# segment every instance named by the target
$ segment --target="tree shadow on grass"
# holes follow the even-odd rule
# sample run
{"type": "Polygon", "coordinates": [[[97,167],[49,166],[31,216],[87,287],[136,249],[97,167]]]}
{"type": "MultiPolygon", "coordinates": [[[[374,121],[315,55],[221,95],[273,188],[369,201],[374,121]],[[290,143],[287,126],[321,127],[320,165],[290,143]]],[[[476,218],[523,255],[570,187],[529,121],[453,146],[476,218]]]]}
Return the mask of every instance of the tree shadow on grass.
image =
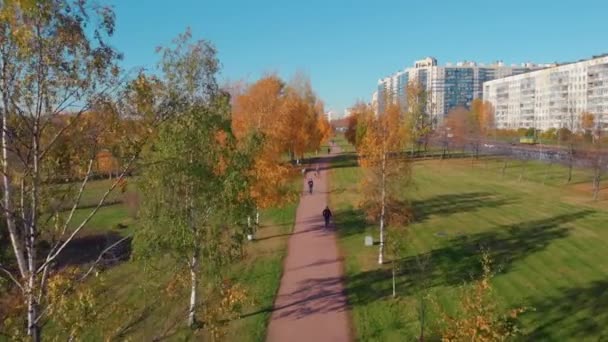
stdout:
{"type": "MultiPolygon", "coordinates": [[[[114,231],[102,234],[95,234],[78,237],[71,241],[59,255],[57,259],[57,263],[56,267],[60,269],[65,267],[86,265],[97,260],[105,249],[116,243],[124,237],[114,231]]],[[[130,237],[105,252],[101,257],[99,265],[107,267],[113,266],[130,258],[132,247],[131,248],[132,238],[130,237]]]]}
{"type": "Polygon", "coordinates": [[[337,233],[342,237],[346,237],[363,233],[369,225],[365,218],[365,215],[361,209],[350,208],[352,209],[333,211],[333,216],[335,223],[337,233]]]}
{"type": "MultiPolygon", "coordinates": [[[[494,264],[494,270],[498,273],[505,273],[509,271],[515,262],[535,253],[543,250],[555,240],[567,237],[569,233],[569,229],[561,225],[583,218],[594,211],[580,211],[549,218],[496,227],[490,231],[466,236],[455,237],[447,241],[444,247],[425,253],[408,257],[398,261],[401,270],[397,284],[399,294],[410,295],[418,291],[420,282],[424,282],[428,287],[445,286],[456,286],[462,283],[478,279],[482,272],[480,261],[482,247],[486,250],[494,264]],[[418,266],[421,259],[426,259],[430,261],[423,270],[418,266]]],[[[370,271],[358,273],[349,277],[347,290],[352,305],[363,305],[391,295],[391,269],[375,269],[370,271]]]]}
{"type": "Polygon", "coordinates": [[[327,158],[328,165],[324,168],[320,168],[323,170],[326,170],[342,168],[359,167],[358,161],[358,157],[356,153],[344,153],[327,158]]]}
{"type": "Polygon", "coordinates": [[[608,290],[608,280],[598,280],[584,287],[561,288],[559,295],[548,297],[532,303],[531,307],[535,309],[523,315],[530,316],[537,327],[526,336],[528,340],[540,341],[545,340],[556,340],[555,332],[559,331],[559,338],[579,341],[589,339],[593,336],[599,340],[605,340],[608,336],[608,290]]]}
{"type": "MultiPolygon", "coordinates": [[[[427,219],[432,215],[439,215],[444,216],[459,213],[478,210],[484,208],[495,208],[512,203],[511,199],[497,196],[487,192],[473,192],[469,193],[463,193],[443,195],[436,196],[426,200],[415,201],[411,203],[414,214],[414,223],[422,222],[427,219]]],[[[366,220],[365,215],[361,209],[355,208],[335,212],[334,215],[336,219],[338,230],[343,237],[362,233],[369,224],[366,220]]]]}
{"type": "Polygon", "coordinates": [[[471,192],[469,193],[460,193],[439,195],[428,199],[417,201],[413,201],[411,205],[413,210],[415,222],[421,222],[427,219],[432,215],[439,215],[444,216],[464,212],[474,211],[483,208],[494,208],[512,203],[512,200],[486,192],[471,192]]]}

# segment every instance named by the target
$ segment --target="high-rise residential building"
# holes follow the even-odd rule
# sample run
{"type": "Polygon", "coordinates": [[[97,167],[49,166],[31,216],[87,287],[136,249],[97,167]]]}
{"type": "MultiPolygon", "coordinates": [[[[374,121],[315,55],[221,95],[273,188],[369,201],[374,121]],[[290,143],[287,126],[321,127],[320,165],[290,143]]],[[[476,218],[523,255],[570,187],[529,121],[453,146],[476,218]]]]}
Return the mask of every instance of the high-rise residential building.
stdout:
{"type": "Polygon", "coordinates": [[[498,79],[484,83],[484,90],[483,99],[492,103],[495,109],[495,120],[497,128],[507,128],[512,129],[533,127],[542,130],[564,127],[577,132],[580,128],[580,120],[582,112],[588,112],[594,115],[596,120],[605,129],[608,123],[608,101],[608,54],[576,62],[558,65],[545,69],[498,79]]]}
{"type": "MultiPolygon", "coordinates": [[[[376,116],[378,115],[378,91],[374,91],[371,98],[371,102],[370,104],[376,116]]],[[[351,115],[350,114],[350,109],[348,115],[345,114],[345,116],[351,115]]],[[[346,109],[345,112],[346,114],[346,109]]]]}
{"type": "Polygon", "coordinates": [[[528,63],[508,66],[501,62],[486,65],[473,62],[461,62],[454,64],[449,63],[444,66],[439,66],[436,59],[431,56],[415,62],[413,67],[398,72],[388,77],[379,80],[377,92],[378,112],[383,112],[386,101],[400,104],[403,108],[407,108],[406,86],[411,82],[418,82],[427,92],[427,111],[440,122],[450,109],[460,106],[469,107],[472,101],[483,96],[483,83],[497,78],[515,75],[549,66],[528,63]]]}

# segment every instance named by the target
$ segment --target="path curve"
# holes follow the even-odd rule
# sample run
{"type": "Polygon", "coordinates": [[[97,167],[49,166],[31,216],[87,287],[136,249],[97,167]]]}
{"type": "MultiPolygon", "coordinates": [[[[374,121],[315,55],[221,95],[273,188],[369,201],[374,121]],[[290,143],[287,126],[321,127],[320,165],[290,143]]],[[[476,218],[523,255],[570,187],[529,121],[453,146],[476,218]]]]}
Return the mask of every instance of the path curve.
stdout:
{"type": "MultiPolygon", "coordinates": [[[[306,179],[303,180],[303,191],[296,215],[296,222],[293,233],[289,239],[287,256],[284,262],[283,274],[268,328],[267,342],[299,342],[351,341],[349,311],[345,292],[342,260],[338,251],[336,238],[333,225],[325,231],[321,213],[327,204],[328,194],[328,176],[329,156],[320,159],[320,175],[316,179],[313,171],[308,174],[315,181],[313,195],[308,194],[306,179]]],[[[332,155],[340,152],[338,146],[333,146],[332,155]]]]}

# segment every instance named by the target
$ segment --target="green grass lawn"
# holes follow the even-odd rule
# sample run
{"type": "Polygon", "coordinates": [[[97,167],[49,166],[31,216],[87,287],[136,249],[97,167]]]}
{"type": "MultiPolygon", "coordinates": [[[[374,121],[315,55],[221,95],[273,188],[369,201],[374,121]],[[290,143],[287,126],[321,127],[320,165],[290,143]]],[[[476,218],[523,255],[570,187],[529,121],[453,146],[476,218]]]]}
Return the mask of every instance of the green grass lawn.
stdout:
{"type": "Polygon", "coordinates": [[[358,183],[362,174],[352,154],[336,159],[330,178],[331,188],[330,200],[340,234],[340,246],[344,255],[349,300],[353,308],[353,318],[357,339],[363,341],[404,341],[416,339],[419,329],[416,307],[424,284],[430,285],[424,292],[437,305],[431,305],[426,328],[437,331],[437,306],[452,313],[459,293],[459,287],[479,275],[480,247],[488,248],[496,273],[493,282],[495,299],[503,308],[530,307],[520,320],[525,340],[595,340],[608,338],[608,256],[606,246],[608,242],[608,203],[604,200],[592,202],[589,182],[591,173],[586,170],[575,170],[573,182],[565,186],[567,169],[557,165],[549,166],[533,162],[511,161],[503,178],[501,160],[490,159],[472,162],[468,159],[421,161],[413,163],[413,185],[402,194],[410,202],[415,214],[415,221],[409,228],[407,250],[397,282],[398,299],[392,299],[389,265],[377,266],[377,247],[363,247],[364,235],[378,236],[377,226],[366,223],[357,205],[361,199],[358,183]],[[430,264],[422,271],[416,265],[417,256],[426,256],[430,264]]]}

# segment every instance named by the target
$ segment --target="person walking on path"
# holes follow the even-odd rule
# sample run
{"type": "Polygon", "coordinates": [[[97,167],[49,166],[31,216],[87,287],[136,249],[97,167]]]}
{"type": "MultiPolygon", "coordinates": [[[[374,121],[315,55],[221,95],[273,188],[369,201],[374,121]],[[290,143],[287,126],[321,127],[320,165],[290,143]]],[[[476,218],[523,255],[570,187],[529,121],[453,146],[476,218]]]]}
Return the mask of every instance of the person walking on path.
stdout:
{"type": "Polygon", "coordinates": [[[311,195],[313,191],[313,187],[314,183],[311,177],[308,181],[309,191],[309,192],[311,195]]]}
{"type": "Polygon", "coordinates": [[[332,216],[332,214],[328,206],[326,206],[322,213],[322,214],[324,218],[325,224],[325,228],[326,230],[329,226],[330,219],[332,216]]]}
{"type": "MultiPolygon", "coordinates": [[[[324,230],[321,215],[328,204],[328,173],[323,172],[314,181],[315,191],[312,195],[304,194],[300,199],[296,214],[293,232],[290,236],[282,270],[281,282],[273,305],[265,342],[353,342],[350,314],[350,308],[345,291],[343,259],[338,250],[336,233],[332,230],[324,230]]],[[[340,151],[339,146],[334,146],[332,155],[320,159],[320,169],[327,169],[327,163],[340,151]]],[[[303,185],[305,192],[307,183],[303,185]]]]}

